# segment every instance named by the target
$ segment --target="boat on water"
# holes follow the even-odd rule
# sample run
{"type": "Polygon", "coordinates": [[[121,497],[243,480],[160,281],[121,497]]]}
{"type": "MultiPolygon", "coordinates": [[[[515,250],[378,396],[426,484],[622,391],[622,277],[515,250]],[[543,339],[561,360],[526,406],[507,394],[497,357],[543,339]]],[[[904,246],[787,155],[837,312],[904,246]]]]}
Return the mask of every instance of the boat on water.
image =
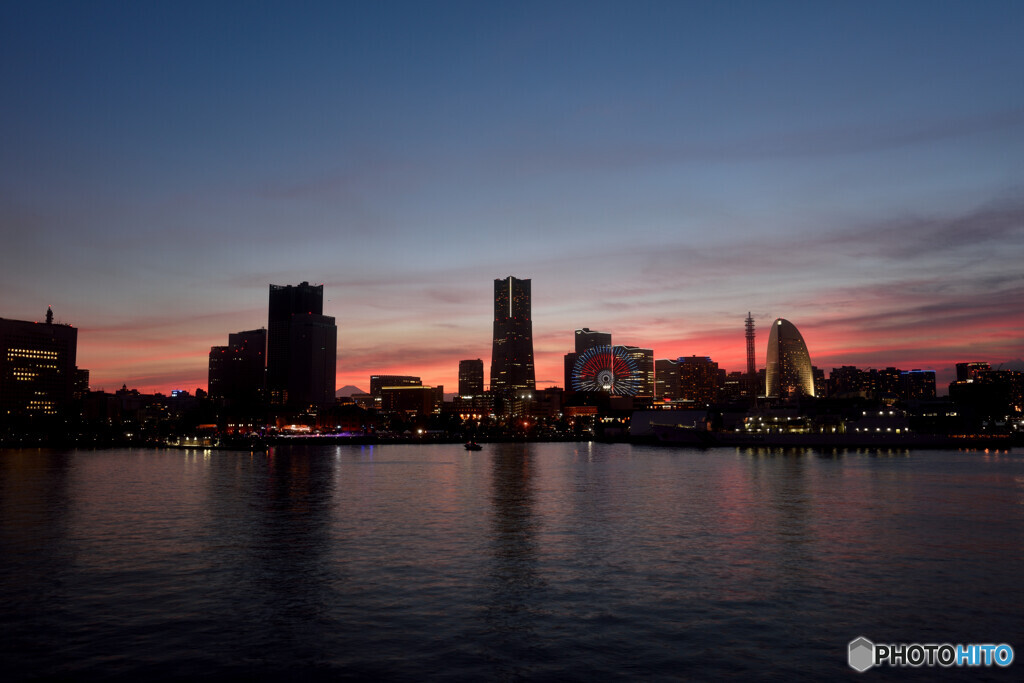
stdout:
{"type": "Polygon", "coordinates": [[[657,437],[659,442],[680,445],[687,445],[699,447],[710,447],[718,445],[715,433],[709,431],[702,426],[676,424],[675,425],[650,423],[650,428],[657,437]]]}
{"type": "Polygon", "coordinates": [[[473,441],[469,441],[464,445],[465,449],[469,451],[478,451],[482,450],[482,446],[480,444],[473,441]]]}

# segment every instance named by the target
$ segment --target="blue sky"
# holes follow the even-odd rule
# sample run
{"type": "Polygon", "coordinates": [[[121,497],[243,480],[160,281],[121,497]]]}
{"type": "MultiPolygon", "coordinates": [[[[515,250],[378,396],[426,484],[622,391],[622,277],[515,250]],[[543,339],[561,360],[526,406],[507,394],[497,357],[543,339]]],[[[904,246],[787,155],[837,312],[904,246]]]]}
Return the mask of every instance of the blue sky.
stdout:
{"type": "Polygon", "coordinates": [[[11,2],[0,6],[0,126],[5,138],[0,159],[0,317],[40,319],[47,305],[79,329],[79,365],[91,369],[94,388],[127,385],[156,390],[205,385],[207,352],[230,332],[266,325],[267,285],[321,282],[339,327],[339,383],[365,386],[371,373],[402,372],[454,387],[459,358],[490,358],[491,280],[512,274],[533,279],[538,383],[561,384],[561,361],[578,326],[611,331],[615,342],[652,347],[657,358],[709,354],[729,370],[743,369],[743,317],[751,310],[763,330],[775,316],[792,320],[805,336],[815,365],[930,367],[946,378],[955,361],[1021,359],[1024,226],[1024,5],[1015,2],[665,3],[83,3],[11,2]]]}

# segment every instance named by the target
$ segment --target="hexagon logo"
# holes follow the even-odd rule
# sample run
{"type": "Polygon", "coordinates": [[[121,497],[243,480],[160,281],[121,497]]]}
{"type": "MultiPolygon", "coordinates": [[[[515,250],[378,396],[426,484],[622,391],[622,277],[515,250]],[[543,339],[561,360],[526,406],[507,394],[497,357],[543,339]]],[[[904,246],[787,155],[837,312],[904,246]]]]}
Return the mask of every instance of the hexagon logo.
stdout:
{"type": "Polygon", "coordinates": [[[872,667],[874,662],[874,644],[866,638],[862,636],[848,643],[848,662],[850,667],[859,672],[863,672],[872,667]]]}

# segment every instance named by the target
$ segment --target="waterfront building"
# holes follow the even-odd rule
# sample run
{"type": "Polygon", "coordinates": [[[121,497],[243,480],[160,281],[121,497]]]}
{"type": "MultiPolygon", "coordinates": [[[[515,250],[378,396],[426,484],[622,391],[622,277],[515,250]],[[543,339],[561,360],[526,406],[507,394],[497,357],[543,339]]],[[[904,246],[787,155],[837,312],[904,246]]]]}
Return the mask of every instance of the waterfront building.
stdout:
{"type": "Polygon", "coordinates": [[[812,370],[815,393],[815,397],[822,398],[828,396],[828,385],[824,370],[816,366],[812,366],[812,370]]]}
{"type": "Polygon", "coordinates": [[[428,415],[440,412],[443,402],[443,386],[404,385],[402,386],[385,386],[380,388],[382,410],[389,412],[405,413],[409,415],[428,415]]]}
{"type": "Polygon", "coordinates": [[[54,323],[52,311],[48,309],[45,323],[0,318],[0,419],[16,421],[25,418],[57,416],[67,413],[73,397],[76,375],[77,329],[69,325],[54,323]]]}
{"type": "Polygon", "coordinates": [[[881,400],[894,400],[900,396],[902,387],[901,372],[899,369],[890,366],[883,369],[877,369],[873,368],[868,371],[869,396],[881,400]]]}
{"type": "Polygon", "coordinates": [[[459,364],[459,380],[458,395],[462,397],[469,397],[482,395],[484,392],[484,368],[482,359],[473,359],[471,360],[461,360],[459,364]]]}
{"type": "Polygon", "coordinates": [[[837,368],[832,368],[829,377],[829,396],[837,398],[868,397],[869,387],[867,373],[854,366],[842,366],[837,368]]]}
{"type": "Polygon", "coordinates": [[[300,406],[331,403],[334,399],[336,376],[337,330],[334,317],[323,316],[323,285],[311,285],[306,281],[298,285],[270,285],[268,316],[266,359],[267,363],[266,384],[272,402],[300,406]]]}
{"type": "Polygon", "coordinates": [[[535,389],[535,377],[532,334],[531,301],[531,279],[518,279],[511,276],[494,280],[494,306],[493,335],[490,384],[491,391],[497,399],[530,399],[535,389]]]}
{"type": "Polygon", "coordinates": [[[211,347],[208,369],[208,393],[211,398],[222,399],[231,404],[255,404],[260,402],[264,395],[266,379],[266,358],[267,330],[263,328],[229,334],[228,345],[211,347]]]}
{"type": "Polygon", "coordinates": [[[899,375],[900,381],[900,398],[905,401],[920,400],[930,400],[936,398],[936,372],[929,370],[914,369],[909,371],[901,371],[899,375]]]}
{"type": "Polygon", "coordinates": [[[653,398],[655,390],[655,364],[652,349],[648,349],[632,346],[623,346],[624,351],[634,360],[640,383],[636,395],[639,398],[653,398]]]}
{"type": "Polygon", "coordinates": [[[781,398],[801,395],[815,397],[814,377],[810,357],[805,343],[798,329],[790,321],[779,318],[772,323],[767,350],[766,373],[766,397],[781,398]]]}
{"type": "Polygon", "coordinates": [[[965,379],[959,379],[949,384],[949,397],[965,412],[971,413],[981,428],[985,422],[989,427],[993,425],[1018,423],[1018,430],[1024,429],[1024,420],[1020,419],[1024,411],[1024,371],[979,369],[965,379]]]}
{"type": "Polygon", "coordinates": [[[335,401],[336,378],[337,331],[334,317],[312,314],[292,316],[289,343],[291,353],[287,395],[290,403],[299,407],[330,405],[335,401]]]}
{"type": "Polygon", "coordinates": [[[720,383],[718,364],[709,357],[691,356],[678,358],[679,386],[679,398],[701,404],[712,404],[717,400],[720,383]]]}
{"type": "Polygon", "coordinates": [[[660,359],[655,362],[655,398],[671,400],[678,398],[680,389],[679,361],[671,359],[660,359]]]}
{"type": "MultiPolygon", "coordinates": [[[[734,401],[743,397],[749,396],[750,376],[748,373],[737,371],[727,372],[724,378],[718,392],[719,401],[734,401]]],[[[725,372],[723,369],[719,372],[725,372]]]]}

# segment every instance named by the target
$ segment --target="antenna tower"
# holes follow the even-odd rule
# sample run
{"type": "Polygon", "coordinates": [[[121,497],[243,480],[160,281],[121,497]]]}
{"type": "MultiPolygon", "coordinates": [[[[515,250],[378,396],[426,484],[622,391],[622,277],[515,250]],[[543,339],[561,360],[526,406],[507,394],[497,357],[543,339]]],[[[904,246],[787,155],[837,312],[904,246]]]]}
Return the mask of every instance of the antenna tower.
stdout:
{"type": "Polygon", "coordinates": [[[755,328],[754,319],[749,311],[745,321],[747,366],[747,373],[749,386],[752,391],[756,382],[755,355],[755,328]]]}

